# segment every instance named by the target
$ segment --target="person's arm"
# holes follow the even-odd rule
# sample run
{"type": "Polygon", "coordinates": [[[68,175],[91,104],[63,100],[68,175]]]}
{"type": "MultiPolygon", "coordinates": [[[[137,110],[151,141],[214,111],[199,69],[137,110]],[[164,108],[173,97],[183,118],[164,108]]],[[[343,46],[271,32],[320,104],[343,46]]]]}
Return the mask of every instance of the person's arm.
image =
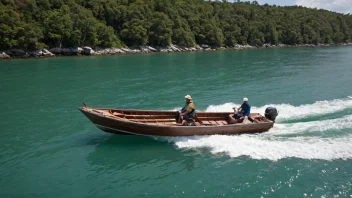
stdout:
{"type": "Polygon", "coordinates": [[[250,113],[250,107],[248,104],[247,107],[246,107],[244,112],[244,116],[248,116],[250,113]]]}
{"type": "Polygon", "coordinates": [[[194,104],[192,103],[190,103],[187,108],[186,111],[181,114],[182,116],[187,114],[191,112],[193,110],[194,106],[194,104]]]}
{"type": "Polygon", "coordinates": [[[243,105],[245,104],[242,104],[238,110],[238,112],[244,111],[243,110],[243,105]]]}
{"type": "Polygon", "coordinates": [[[180,112],[181,113],[185,112],[187,108],[187,104],[185,104],[183,108],[182,106],[182,110],[181,108],[180,112]]]}

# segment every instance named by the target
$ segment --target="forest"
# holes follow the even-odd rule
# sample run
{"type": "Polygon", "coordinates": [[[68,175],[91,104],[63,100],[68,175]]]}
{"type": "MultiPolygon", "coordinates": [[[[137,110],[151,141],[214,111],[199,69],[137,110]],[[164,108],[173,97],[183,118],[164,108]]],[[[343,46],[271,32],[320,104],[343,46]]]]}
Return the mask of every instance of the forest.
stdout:
{"type": "Polygon", "coordinates": [[[213,47],[230,46],[237,44],[262,45],[267,43],[272,44],[315,44],[322,43],[329,44],[350,42],[352,38],[352,15],[333,12],[325,10],[307,8],[299,6],[293,6],[259,5],[257,1],[249,2],[208,1],[200,0],[0,0],[0,50],[16,48],[28,50],[56,47],[88,46],[95,47],[112,47],[145,45],[156,46],[166,46],[172,44],[185,47],[205,44],[213,47]]]}

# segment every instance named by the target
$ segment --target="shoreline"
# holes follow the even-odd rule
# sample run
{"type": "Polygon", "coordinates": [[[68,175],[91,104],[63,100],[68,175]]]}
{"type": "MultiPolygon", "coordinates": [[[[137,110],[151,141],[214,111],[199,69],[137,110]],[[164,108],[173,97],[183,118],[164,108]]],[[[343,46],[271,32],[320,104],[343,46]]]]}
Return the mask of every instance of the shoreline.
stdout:
{"type": "Polygon", "coordinates": [[[261,46],[243,45],[236,44],[232,47],[212,47],[208,45],[199,45],[192,47],[181,47],[172,44],[166,47],[153,47],[145,45],[143,46],[123,47],[117,48],[99,48],[93,49],[90,47],[77,47],[61,48],[41,49],[33,51],[27,51],[20,49],[12,49],[5,51],[0,51],[0,59],[15,59],[42,58],[51,57],[74,56],[104,56],[108,55],[131,54],[154,53],[188,52],[214,51],[225,50],[243,50],[256,49],[279,48],[309,48],[343,46],[352,46],[352,42],[347,43],[331,44],[301,44],[293,45],[279,44],[273,45],[269,44],[265,44],[261,46]]]}

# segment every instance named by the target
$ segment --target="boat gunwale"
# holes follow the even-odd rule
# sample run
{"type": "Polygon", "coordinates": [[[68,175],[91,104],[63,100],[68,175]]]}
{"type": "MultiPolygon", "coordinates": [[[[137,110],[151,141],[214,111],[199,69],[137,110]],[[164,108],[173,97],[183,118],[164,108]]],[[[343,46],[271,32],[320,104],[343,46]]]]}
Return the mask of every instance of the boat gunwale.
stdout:
{"type": "MultiPolygon", "coordinates": [[[[146,110],[130,109],[122,109],[106,108],[93,108],[89,107],[89,109],[104,110],[109,110],[124,111],[128,111],[145,112],[149,112],[166,113],[174,113],[178,111],[174,110],[146,110]]],[[[197,111],[196,109],[196,113],[203,113],[220,114],[227,113],[231,114],[234,112],[205,112],[197,111]]],[[[80,107],[78,108],[82,108],[84,107],[80,107]]],[[[125,114],[128,115],[130,114],[125,114]]]]}
{"type": "MultiPolygon", "coordinates": [[[[223,125],[219,125],[203,126],[205,125],[197,126],[185,126],[179,125],[181,126],[163,125],[158,125],[146,123],[136,122],[131,121],[127,119],[126,120],[122,119],[117,118],[119,117],[114,118],[107,116],[103,114],[92,111],[88,111],[87,109],[107,110],[120,110],[124,111],[122,109],[104,108],[93,108],[79,107],[79,110],[84,111],[90,114],[92,114],[99,117],[116,121],[127,123],[131,123],[136,125],[152,127],[163,128],[191,128],[189,127],[196,128],[213,128],[211,127],[218,128],[231,127],[252,126],[271,125],[275,124],[272,121],[259,123],[244,124],[242,123],[223,125]]],[[[208,112],[210,113],[217,113],[221,114],[223,113],[227,113],[231,114],[233,112],[208,112]]],[[[153,111],[151,112],[156,112],[158,111],[150,110],[135,110],[138,111],[143,111],[148,112],[153,111]]],[[[159,112],[176,112],[174,111],[164,111],[160,110],[159,112]]],[[[131,111],[130,109],[126,109],[126,111],[131,111]]],[[[207,112],[203,112],[206,113],[208,113],[207,112]]]]}

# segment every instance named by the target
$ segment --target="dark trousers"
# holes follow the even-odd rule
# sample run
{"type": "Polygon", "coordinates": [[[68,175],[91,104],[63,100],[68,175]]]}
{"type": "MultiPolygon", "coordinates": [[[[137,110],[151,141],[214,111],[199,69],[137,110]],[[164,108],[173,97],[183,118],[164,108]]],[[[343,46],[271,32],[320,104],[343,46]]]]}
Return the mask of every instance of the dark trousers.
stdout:
{"type": "Polygon", "coordinates": [[[243,113],[244,112],[239,112],[235,114],[234,117],[236,120],[244,116],[243,113]]]}

